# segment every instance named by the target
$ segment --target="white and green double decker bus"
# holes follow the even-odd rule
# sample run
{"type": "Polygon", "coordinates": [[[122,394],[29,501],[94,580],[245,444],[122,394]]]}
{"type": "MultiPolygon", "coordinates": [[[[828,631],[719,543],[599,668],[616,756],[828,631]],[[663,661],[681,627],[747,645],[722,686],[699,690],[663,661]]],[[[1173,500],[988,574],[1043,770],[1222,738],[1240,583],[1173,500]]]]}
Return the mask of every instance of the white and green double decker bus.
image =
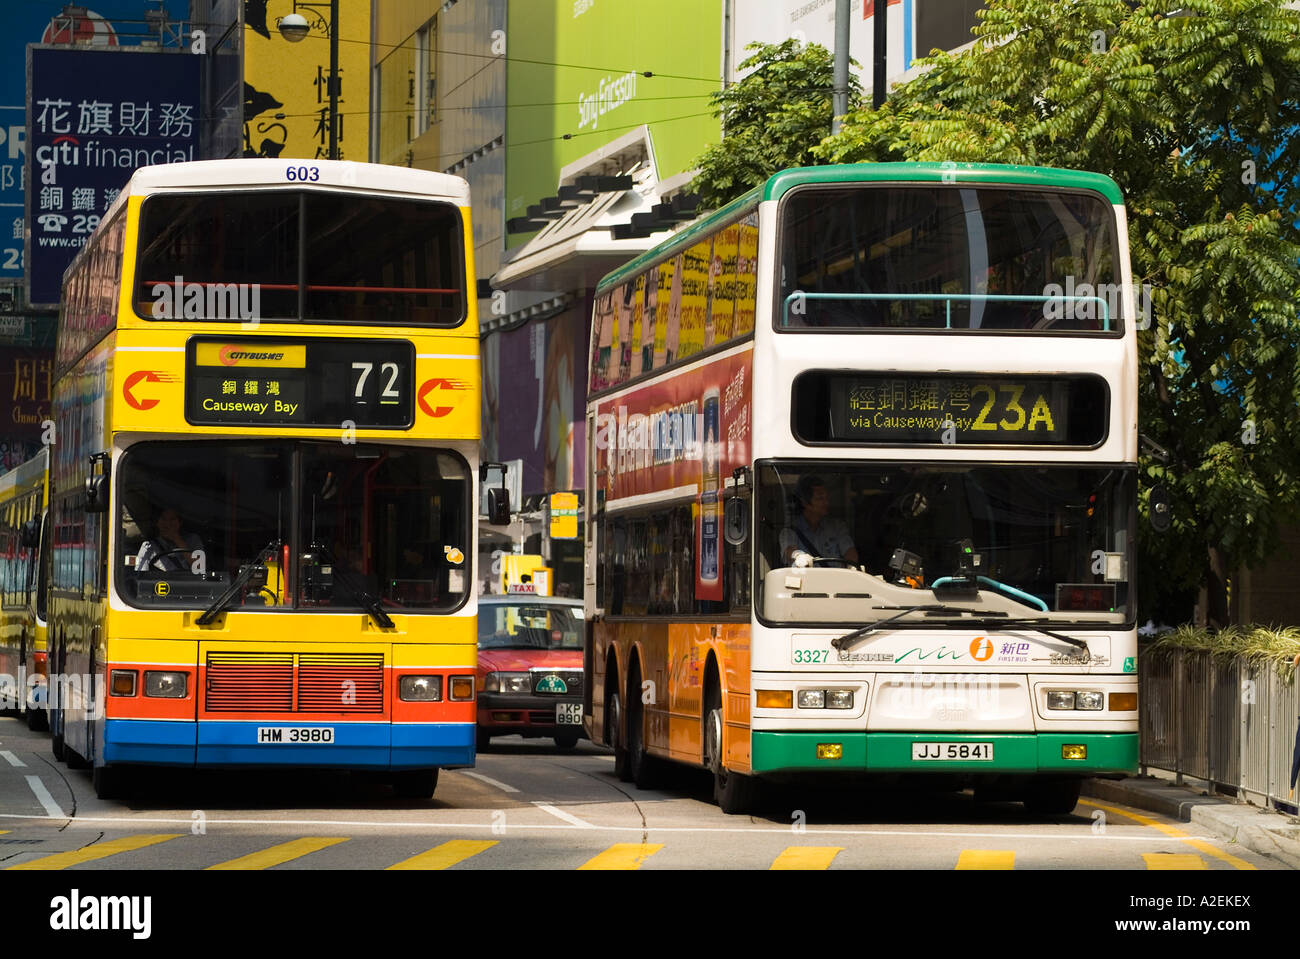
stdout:
{"type": "Polygon", "coordinates": [[[742,812],[762,781],[849,773],[855,782],[915,775],[1022,799],[1037,813],[1073,810],[1083,777],[1136,771],[1138,735],[1134,569],[1137,475],[1136,337],[1124,207],[1117,184],[1094,173],[993,165],[861,164],[785,171],[609,276],[595,292],[588,413],[588,731],[615,748],[620,774],[647,786],[664,759],[710,768],[722,808],[742,812]]]}

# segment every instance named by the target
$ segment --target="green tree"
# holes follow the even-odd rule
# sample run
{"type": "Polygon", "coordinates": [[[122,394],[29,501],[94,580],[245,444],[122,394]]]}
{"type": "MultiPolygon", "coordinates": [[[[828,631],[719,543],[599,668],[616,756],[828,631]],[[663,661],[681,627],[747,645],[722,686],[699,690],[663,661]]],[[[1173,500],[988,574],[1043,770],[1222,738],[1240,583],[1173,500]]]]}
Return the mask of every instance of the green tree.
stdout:
{"type": "Polygon", "coordinates": [[[982,14],[973,49],[959,54],[937,53],[926,61],[929,71],[895,90],[881,110],[859,110],[814,150],[819,162],[911,160],[1018,163],[1099,171],[1114,178],[1125,193],[1134,281],[1150,289],[1150,323],[1140,323],[1139,429],[1170,452],[1167,464],[1143,455],[1144,487],[1163,482],[1170,490],[1175,519],[1170,533],[1159,535],[1140,525],[1144,593],[1149,602],[1206,583],[1212,624],[1229,623],[1228,580],[1241,564],[1256,565],[1277,545],[1279,524],[1294,519],[1300,495],[1300,371],[1296,306],[1300,293],[1300,209],[1300,15],[1277,0],[1167,0],[1153,5],[1110,0],[993,0],[982,14]]]}
{"type": "MultiPolygon", "coordinates": [[[[801,45],[792,38],[778,45],[754,43],[745,48],[753,53],[739,65],[742,70],[751,70],[742,79],[711,96],[715,116],[721,116],[724,136],[720,142],[706,149],[694,164],[700,171],[693,185],[705,206],[714,209],[753,188],[781,169],[818,163],[812,151],[830,133],[832,120],[833,57],[824,47],[816,44],[801,45]]],[[[849,104],[851,111],[861,105],[860,88],[850,73],[849,104]]]]}

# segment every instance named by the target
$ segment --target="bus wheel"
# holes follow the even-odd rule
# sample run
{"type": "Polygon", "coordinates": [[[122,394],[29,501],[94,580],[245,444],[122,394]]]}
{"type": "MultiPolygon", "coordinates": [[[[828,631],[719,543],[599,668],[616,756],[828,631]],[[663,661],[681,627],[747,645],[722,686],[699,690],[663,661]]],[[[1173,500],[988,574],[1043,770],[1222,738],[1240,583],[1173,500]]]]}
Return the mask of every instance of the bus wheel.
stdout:
{"type": "Polygon", "coordinates": [[[26,720],[29,730],[38,732],[48,729],[48,719],[44,708],[40,706],[34,706],[28,702],[26,713],[26,720]]]}
{"type": "Polygon", "coordinates": [[[97,797],[102,800],[108,800],[115,799],[122,795],[127,777],[125,771],[118,767],[97,765],[92,770],[92,783],[97,797]]]}
{"type": "Polygon", "coordinates": [[[66,757],[66,751],[63,733],[62,710],[53,710],[50,718],[51,738],[51,751],[56,761],[64,761],[66,757]]]}
{"type": "Polygon", "coordinates": [[[566,750],[575,748],[580,737],[577,733],[569,732],[565,733],[557,734],[554,738],[555,743],[558,748],[566,750]]]}
{"type": "Polygon", "coordinates": [[[722,760],[722,729],[723,723],[721,706],[717,704],[717,693],[710,700],[714,704],[708,714],[705,749],[706,759],[714,778],[714,799],[725,814],[746,814],[753,805],[756,792],[756,782],[750,777],[728,770],[722,760]]]}
{"type": "Polygon", "coordinates": [[[648,753],[645,746],[644,713],[643,703],[636,692],[641,689],[640,672],[638,667],[633,671],[629,689],[627,721],[627,760],[629,779],[640,789],[650,789],[657,788],[659,781],[659,764],[656,758],[648,753]]]}
{"type": "Polygon", "coordinates": [[[622,781],[631,781],[631,776],[629,768],[629,755],[621,733],[622,704],[620,695],[615,691],[607,695],[606,718],[606,723],[610,733],[610,739],[614,752],[614,770],[617,777],[622,781]]]}
{"type": "Polygon", "coordinates": [[[1076,777],[1066,779],[1048,779],[1031,784],[1028,795],[1024,798],[1024,804],[1028,812],[1036,814],[1070,814],[1075,808],[1079,799],[1081,788],[1081,780],[1076,777]]]}
{"type": "Polygon", "coordinates": [[[438,768],[406,771],[398,774],[393,779],[394,790],[399,797],[413,799],[431,799],[436,789],[438,781],[438,768]]]}

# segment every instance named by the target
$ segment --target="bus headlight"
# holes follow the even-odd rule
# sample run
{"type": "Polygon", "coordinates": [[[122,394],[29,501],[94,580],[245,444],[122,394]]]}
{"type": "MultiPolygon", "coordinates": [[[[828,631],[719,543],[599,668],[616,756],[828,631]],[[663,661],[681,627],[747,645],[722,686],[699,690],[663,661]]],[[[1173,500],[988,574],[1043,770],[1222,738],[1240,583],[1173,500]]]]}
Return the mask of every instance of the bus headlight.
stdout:
{"type": "Polygon", "coordinates": [[[1076,691],[1076,708],[1080,710],[1103,710],[1105,703],[1105,694],[1099,691],[1076,691]]]}
{"type": "Polygon", "coordinates": [[[799,708],[825,708],[825,691],[820,689],[805,689],[798,691],[798,704],[799,708]]]}
{"type": "Polygon", "coordinates": [[[489,672],[486,677],[483,688],[485,692],[504,693],[531,693],[531,677],[529,673],[523,672],[489,672]]]}
{"type": "Polygon", "coordinates": [[[826,692],[826,708],[833,709],[852,709],[854,705],[854,691],[851,689],[828,689],[826,692]]]}
{"type": "Polygon", "coordinates": [[[1053,710],[1073,710],[1075,707],[1075,693],[1072,691],[1065,691],[1053,690],[1047,692],[1047,708],[1053,710]]]}
{"type": "Polygon", "coordinates": [[[411,702],[439,702],[442,698],[442,677],[435,675],[409,675],[400,677],[399,686],[399,695],[401,700],[411,702]]]}
{"type": "Polygon", "coordinates": [[[186,672],[161,671],[144,671],[144,693],[146,697],[163,698],[185,698],[187,694],[187,676],[186,672]]]}

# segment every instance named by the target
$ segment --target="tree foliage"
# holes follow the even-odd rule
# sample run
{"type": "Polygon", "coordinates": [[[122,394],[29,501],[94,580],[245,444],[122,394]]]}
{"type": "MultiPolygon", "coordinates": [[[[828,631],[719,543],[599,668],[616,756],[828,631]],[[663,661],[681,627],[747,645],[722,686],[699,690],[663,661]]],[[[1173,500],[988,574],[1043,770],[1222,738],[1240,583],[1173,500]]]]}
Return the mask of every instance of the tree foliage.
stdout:
{"type": "Polygon", "coordinates": [[[1134,282],[1151,288],[1150,324],[1140,324],[1139,428],[1172,454],[1167,464],[1143,455],[1144,487],[1163,481],[1171,492],[1175,520],[1172,531],[1161,536],[1140,525],[1146,600],[1208,584],[1212,623],[1228,621],[1227,580],[1239,565],[1261,562],[1277,544],[1279,524],[1295,518],[1300,492],[1300,365],[1297,361],[1300,237],[1296,222],[1300,140],[1300,15],[1277,0],[1182,0],[1152,4],[1107,0],[993,0],[983,12],[973,48],[960,54],[936,53],[926,61],[929,71],[895,90],[881,110],[861,109],[845,119],[843,130],[812,150],[819,162],[910,160],[1020,163],[1098,171],[1115,178],[1126,198],[1134,282]]]}
{"type": "MultiPolygon", "coordinates": [[[[833,57],[824,47],[790,39],[778,45],[754,43],[745,48],[753,52],[739,67],[750,72],[737,82],[711,96],[715,116],[721,117],[725,136],[719,143],[706,149],[694,164],[700,171],[693,185],[706,207],[715,208],[761,183],[779,170],[818,163],[812,151],[832,130],[833,57]]],[[[860,87],[850,73],[849,106],[853,111],[861,105],[860,87]]]]}

